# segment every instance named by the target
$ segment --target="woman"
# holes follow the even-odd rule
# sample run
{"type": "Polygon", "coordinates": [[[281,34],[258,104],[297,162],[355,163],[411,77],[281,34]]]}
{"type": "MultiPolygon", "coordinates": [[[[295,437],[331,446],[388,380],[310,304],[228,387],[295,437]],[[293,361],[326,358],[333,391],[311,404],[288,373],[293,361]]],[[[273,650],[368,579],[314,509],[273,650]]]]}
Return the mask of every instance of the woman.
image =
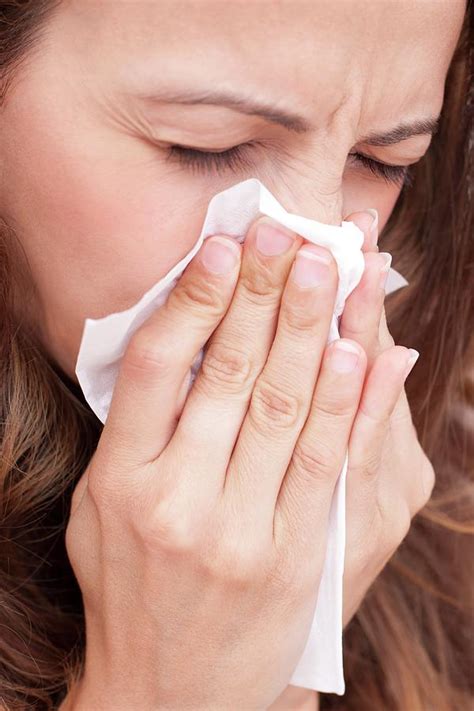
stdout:
{"type": "Polygon", "coordinates": [[[1,102],[1,445],[2,509],[0,695],[6,709],[311,709],[444,710],[469,708],[468,570],[464,564],[470,499],[466,419],[469,335],[472,331],[472,214],[469,201],[468,85],[470,78],[467,32],[471,4],[456,0],[437,3],[289,2],[83,2],[79,0],[9,0],[0,2],[1,102]],[[103,429],[83,399],[73,372],[84,321],[129,307],[195,244],[210,197],[245,177],[259,177],[289,211],[334,224],[351,219],[364,231],[365,276],[345,305],[340,342],[324,347],[338,278],[331,253],[256,221],[242,246],[223,234],[196,254],[165,305],[135,334],[124,358],[107,423],[103,429]],[[288,685],[309,631],[321,572],[330,499],[347,446],[349,454],[344,602],[346,695],[338,698],[288,685]],[[410,285],[387,299],[387,326],[383,303],[388,251],[410,285]],[[196,352],[209,341],[203,365],[186,400],[186,375],[196,352]],[[403,389],[417,355],[421,360],[403,389]]]}

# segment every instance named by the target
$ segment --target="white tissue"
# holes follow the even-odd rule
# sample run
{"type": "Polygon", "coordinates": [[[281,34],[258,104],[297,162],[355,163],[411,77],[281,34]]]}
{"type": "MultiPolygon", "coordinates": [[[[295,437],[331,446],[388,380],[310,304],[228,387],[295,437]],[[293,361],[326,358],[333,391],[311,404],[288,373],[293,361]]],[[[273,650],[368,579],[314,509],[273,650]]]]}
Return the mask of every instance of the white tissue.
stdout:
{"type": "MultiPolygon", "coordinates": [[[[258,179],[247,179],[217,194],[210,201],[200,236],[190,251],[134,305],[125,311],[114,313],[100,319],[86,319],[76,365],[76,374],[86,400],[101,422],[105,424],[122,356],[132,335],[154,310],[162,306],[184,270],[208,236],[215,234],[231,235],[242,243],[252,222],[260,215],[268,215],[309,241],[327,248],[331,251],[337,263],[339,275],[339,286],[328,341],[339,338],[338,323],[347,297],[358,284],[364,271],[364,262],[362,250],[363,233],[353,222],[343,221],[340,226],[326,224],[287,212],[258,179]]],[[[343,694],[345,690],[342,653],[342,600],[345,536],[345,483],[347,464],[347,457],[335,489],[330,512],[326,555],[313,622],[304,651],[291,679],[291,684],[328,693],[343,694]]],[[[408,283],[396,270],[390,269],[385,290],[389,293],[408,283]]],[[[203,353],[202,348],[191,367],[191,388],[202,361],[203,353]]]]}

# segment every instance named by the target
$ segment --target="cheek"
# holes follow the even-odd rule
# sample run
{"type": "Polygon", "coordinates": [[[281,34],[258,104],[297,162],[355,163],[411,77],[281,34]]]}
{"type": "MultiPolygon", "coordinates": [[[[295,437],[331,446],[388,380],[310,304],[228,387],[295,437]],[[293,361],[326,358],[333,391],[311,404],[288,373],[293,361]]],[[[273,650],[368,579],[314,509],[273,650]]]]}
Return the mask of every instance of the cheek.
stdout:
{"type": "Polygon", "coordinates": [[[376,179],[372,177],[365,177],[354,172],[349,176],[345,177],[343,183],[343,218],[355,211],[363,210],[367,208],[376,208],[379,215],[379,234],[387,222],[401,192],[401,187],[394,184],[385,183],[382,179],[376,179]]]}
{"type": "Polygon", "coordinates": [[[7,213],[13,216],[42,296],[47,296],[54,282],[55,287],[51,300],[60,289],[62,300],[70,298],[94,318],[114,310],[121,310],[134,301],[188,251],[198,237],[205,197],[196,201],[196,188],[182,182],[178,173],[170,174],[136,161],[128,164],[116,154],[112,156],[99,147],[80,145],[63,137],[53,143],[40,133],[36,134],[29,130],[27,158],[18,160],[12,158],[12,185],[16,189],[7,203],[7,213]]]}
{"type": "Polygon", "coordinates": [[[8,170],[8,184],[2,196],[2,214],[16,230],[27,257],[39,297],[41,333],[48,349],[67,373],[72,375],[85,317],[97,318],[129,307],[190,250],[197,240],[208,203],[215,189],[159,162],[153,148],[130,137],[100,134],[96,127],[83,125],[51,115],[37,102],[35,112],[22,110],[18,102],[10,112],[6,148],[2,155],[8,170]]]}

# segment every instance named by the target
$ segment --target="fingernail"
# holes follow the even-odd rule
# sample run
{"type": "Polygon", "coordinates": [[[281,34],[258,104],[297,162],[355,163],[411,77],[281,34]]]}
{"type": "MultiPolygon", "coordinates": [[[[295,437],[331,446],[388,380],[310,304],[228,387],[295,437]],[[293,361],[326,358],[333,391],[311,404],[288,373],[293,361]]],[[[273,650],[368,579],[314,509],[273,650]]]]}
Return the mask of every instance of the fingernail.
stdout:
{"type": "Polygon", "coordinates": [[[360,356],[360,352],[358,348],[347,340],[339,339],[335,341],[330,353],[329,361],[332,368],[339,373],[348,373],[354,370],[358,363],[360,356]]]}
{"type": "Polygon", "coordinates": [[[382,265],[380,269],[380,275],[379,284],[382,289],[384,289],[387,281],[388,275],[392,261],[392,255],[389,253],[380,252],[379,254],[381,258],[382,265]]]}
{"type": "Polygon", "coordinates": [[[368,213],[373,217],[373,221],[370,227],[370,240],[373,247],[377,246],[378,236],[378,224],[379,220],[378,215],[378,211],[374,208],[368,208],[363,211],[368,213]]]}
{"type": "Polygon", "coordinates": [[[306,246],[299,250],[296,254],[294,265],[291,274],[293,281],[299,286],[305,288],[309,288],[317,286],[329,280],[330,276],[330,258],[324,255],[318,247],[310,247],[306,246]]]}
{"type": "Polygon", "coordinates": [[[420,355],[418,351],[410,347],[409,351],[410,355],[408,358],[406,366],[405,375],[405,379],[406,379],[413,368],[418,359],[420,355]]]}
{"type": "Polygon", "coordinates": [[[214,236],[205,239],[200,252],[202,262],[208,271],[217,274],[228,274],[232,272],[239,260],[239,248],[236,243],[223,237],[214,236]]]}
{"type": "Polygon", "coordinates": [[[259,252],[266,256],[271,256],[280,255],[287,251],[294,243],[295,233],[285,228],[269,218],[264,218],[265,221],[260,221],[257,227],[256,245],[259,252]]]}

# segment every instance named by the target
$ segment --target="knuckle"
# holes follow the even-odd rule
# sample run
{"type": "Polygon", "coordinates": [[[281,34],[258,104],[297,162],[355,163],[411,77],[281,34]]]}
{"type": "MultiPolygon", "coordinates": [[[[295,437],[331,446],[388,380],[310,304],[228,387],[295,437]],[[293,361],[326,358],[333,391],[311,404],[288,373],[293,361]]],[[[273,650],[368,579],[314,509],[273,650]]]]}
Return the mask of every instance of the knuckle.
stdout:
{"type": "Polygon", "coordinates": [[[315,328],[318,322],[318,315],[314,315],[304,304],[298,304],[285,302],[284,306],[280,310],[280,318],[279,327],[283,327],[286,332],[292,336],[297,338],[306,337],[314,335],[315,328]]]}
{"type": "Polygon", "coordinates": [[[157,342],[156,334],[149,328],[141,328],[134,335],[129,342],[123,361],[123,367],[128,373],[149,376],[151,371],[154,375],[159,374],[161,378],[167,376],[175,366],[176,362],[176,355],[172,353],[171,349],[161,342],[157,342]]]}
{"type": "Polygon", "coordinates": [[[390,431],[390,427],[393,426],[393,412],[392,414],[388,411],[375,413],[370,411],[362,399],[360,403],[359,402],[358,416],[363,417],[367,424],[374,428],[378,432],[390,431]]]}
{"type": "Polygon", "coordinates": [[[251,397],[249,411],[249,415],[254,425],[261,431],[266,431],[269,429],[288,429],[294,427],[299,420],[303,405],[296,396],[283,391],[260,376],[256,381],[251,397]]]}
{"type": "Polygon", "coordinates": [[[351,475],[358,479],[373,480],[377,478],[380,470],[381,460],[379,452],[371,450],[366,455],[365,459],[361,462],[357,461],[350,464],[351,475]]]}
{"type": "Polygon", "coordinates": [[[103,476],[100,481],[95,469],[92,466],[89,470],[87,489],[88,487],[88,494],[98,510],[102,507],[104,501],[107,497],[107,492],[108,488],[107,481],[103,476]]]}
{"type": "Polygon", "coordinates": [[[118,468],[114,462],[110,457],[103,463],[97,460],[97,452],[96,452],[88,468],[87,483],[87,492],[96,510],[102,515],[113,512],[115,513],[123,508],[127,499],[128,493],[121,488],[117,488],[117,476],[118,468]]]}
{"type": "Polygon", "coordinates": [[[199,523],[190,516],[189,511],[186,511],[184,506],[169,501],[162,500],[154,509],[152,513],[146,516],[144,521],[139,522],[136,527],[138,536],[146,548],[152,551],[152,553],[160,552],[179,556],[196,552],[202,533],[199,523]]]}
{"type": "Polygon", "coordinates": [[[249,541],[239,541],[222,538],[216,546],[212,559],[206,559],[206,570],[223,583],[232,587],[245,588],[256,584],[256,580],[260,580],[268,566],[268,561],[265,551],[259,549],[249,541]]]}
{"type": "Polygon", "coordinates": [[[220,291],[212,286],[207,280],[201,279],[188,279],[180,280],[178,287],[171,292],[169,303],[171,306],[176,307],[182,312],[187,314],[191,311],[198,309],[206,308],[206,313],[218,317],[224,310],[224,298],[220,291]]]}
{"type": "Polygon", "coordinates": [[[323,481],[332,482],[336,479],[340,471],[340,467],[338,467],[339,457],[332,447],[328,444],[322,444],[320,440],[316,445],[310,445],[303,441],[298,441],[294,449],[291,464],[295,470],[299,477],[303,477],[310,480],[319,479],[323,481]]]}
{"type": "Polygon", "coordinates": [[[267,305],[273,306],[280,300],[281,294],[281,284],[276,279],[271,270],[262,265],[259,269],[250,273],[242,273],[239,282],[239,289],[242,293],[246,302],[253,306],[261,307],[267,305]]]}
{"type": "Polygon", "coordinates": [[[194,387],[209,389],[224,388],[225,392],[238,392],[243,390],[249,381],[252,371],[251,359],[249,355],[241,351],[215,341],[213,341],[207,350],[201,365],[201,370],[194,387]]]}
{"type": "Polygon", "coordinates": [[[357,341],[362,337],[366,337],[367,331],[368,331],[367,316],[365,313],[351,313],[351,322],[344,321],[344,338],[345,338],[357,341]]]}
{"type": "Polygon", "coordinates": [[[345,422],[353,418],[356,404],[354,398],[349,395],[335,392],[329,393],[325,392],[324,398],[318,397],[314,398],[312,406],[313,416],[323,424],[327,424],[328,429],[337,426],[344,425],[345,422]]]}

